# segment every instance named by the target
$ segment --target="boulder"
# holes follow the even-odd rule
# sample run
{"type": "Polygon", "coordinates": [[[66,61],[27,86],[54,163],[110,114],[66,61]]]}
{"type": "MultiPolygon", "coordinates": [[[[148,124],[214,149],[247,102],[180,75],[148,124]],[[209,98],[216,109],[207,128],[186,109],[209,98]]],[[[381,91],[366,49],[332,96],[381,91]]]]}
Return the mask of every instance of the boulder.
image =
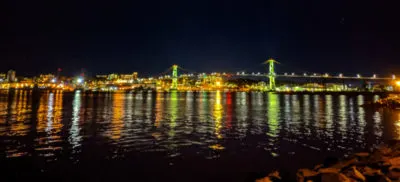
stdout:
{"type": "Polygon", "coordinates": [[[256,182],[274,182],[268,177],[263,177],[265,178],[257,179],[256,182]]]}
{"type": "Polygon", "coordinates": [[[387,177],[388,177],[393,180],[399,180],[400,178],[400,166],[393,166],[389,168],[389,172],[387,173],[387,177]]]}
{"type": "Polygon", "coordinates": [[[322,174],[321,175],[321,181],[324,182],[350,182],[353,181],[344,175],[345,174],[339,173],[324,173],[322,174]]]}
{"type": "Polygon", "coordinates": [[[356,180],[359,181],[364,181],[362,182],[366,181],[366,179],[364,175],[359,171],[357,170],[355,166],[353,166],[351,167],[345,171],[343,172],[346,176],[356,180]]]}
{"type": "Polygon", "coordinates": [[[340,169],[338,168],[322,168],[317,171],[320,173],[339,173],[340,169]]]}
{"type": "Polygon", "coordinates": [[[365,158],[369,156],[370,156],[370,154],[366,152],[361,152],[359,153],[358,153],[353,154],[357,157],[365,158]]]}
{"type": "Polygon", "coordinates": [[[319,173],[315,171],[308,169],[299,169],[297,172],[296,177],[297,175],[297,181],[300,182],[304,182],[310,180],[314,181],[313,179],[317,178],[317,177],[319,173]]]}
{"type": "Polygon", "coordinates": [[[354,164],[358,162],[359,161],[355,158],[352,158],[352,159],[341,162],[336,163],[336,164],[331,166],[330,168],[334,168],[341,169],[349,166],[354,164]]]}
{"type": "Polygon", "coordinates": [[[393,157],[395,158],[390,158],[390,159],[386,161],[389,163],[391,164],[389,165],[396,166],[400,166],[400,157],[393,157]]]}

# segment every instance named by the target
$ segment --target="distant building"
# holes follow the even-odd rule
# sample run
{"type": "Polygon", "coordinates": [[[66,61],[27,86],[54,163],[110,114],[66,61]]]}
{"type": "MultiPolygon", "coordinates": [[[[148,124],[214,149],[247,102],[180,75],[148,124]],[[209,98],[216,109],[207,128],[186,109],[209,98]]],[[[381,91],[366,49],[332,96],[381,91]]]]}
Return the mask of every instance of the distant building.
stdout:
{"type": "Polygon", "coordinates": [[[133,78],[134,80],[138,79],[138,72],[133,72],[133,78]]]}
{"type": "Polygon", "coordinates": [[[96,78],[99,79],[107,79],[108,77],[108,75],[96,75],[96,78]]]}
{"type": "Polygon", "coordinates": [[[16,78],[16,71],[12,70],[9,70],[7,73],[7,81],[9,82],[13,82],[17,81],[16,78]]]}
{"type": "Polygon", "coordinates": [[[45,83],[54,82],[56,81],[56,79],[55,75],[51,74],[41,74],[38,79],[37,81],[41,83],[45,83]]]}
{"type": "Polygon", "coordinates": [[[7,78],[5,73],[0,73],[0,82],[2,82],[6,81],[7,78]]]}
{"type": "Polygon", "coordinates": [[[108,76],[108,80],[114,80],[118,79],[118,74],[109,74],[108,76]]]}

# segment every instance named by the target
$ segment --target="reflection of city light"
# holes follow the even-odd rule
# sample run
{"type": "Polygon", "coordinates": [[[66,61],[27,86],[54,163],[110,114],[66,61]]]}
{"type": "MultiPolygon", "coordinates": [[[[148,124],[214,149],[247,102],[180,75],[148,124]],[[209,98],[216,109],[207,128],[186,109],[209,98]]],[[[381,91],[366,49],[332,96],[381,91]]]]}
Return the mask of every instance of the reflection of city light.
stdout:
{"type": "Polygon", "coordinates": [[[220,91],[217,91],[216,93],[214,106],[214,110],[213,114],[215,121],[215,133],[217,137],[218,138],[222,138],[220,131],[222,127],[221,122],[222,118],[222,114],[223,110],[221,102],[221,95],[220,91]]]}
{"type": "Polygon", "coordinates": [[[268,125],[269,129],[268,134],[269,135],[272,137],[276,137],[278,132],[278,120],[279,104],[279,100],[278,95],[277,95],[270,92],[268,94],[268,111],[267,109],[268,125]]]}
{"type": "Polygon", "coordinates": [[[110,135],[111,134],[110,138],[116,140],[120,139],[121,135],[121,131],[123,126],[124,113],[125,109],[125,103],[124,103],[126,99],[124,94],[114,94],[113,97],[113,112],[111,123],[112,127],[111,131],[110,135]]]}
{"type": "Polygon", "coordinates": [[[81,104],[81,96],[80,91],[76,91],[78,92],[75,92],[73,103],[72,124],[70,130],[70,135],[69,140],[72,145],[73,148],[75,148],[79,146],[80,144],[81,138],[79,135],[81,129],[79,127],[80,114],[81,104]]]}
{"type": "Polygon", "coordinates": [[[170,137],[174,137],[175,136],[175,132],[176,122],[178,115],[178,95],[177,91],[172,91],[170,94],[170,114],[170,125],[169,123],[170,128],[169,135],[170,137]]]}

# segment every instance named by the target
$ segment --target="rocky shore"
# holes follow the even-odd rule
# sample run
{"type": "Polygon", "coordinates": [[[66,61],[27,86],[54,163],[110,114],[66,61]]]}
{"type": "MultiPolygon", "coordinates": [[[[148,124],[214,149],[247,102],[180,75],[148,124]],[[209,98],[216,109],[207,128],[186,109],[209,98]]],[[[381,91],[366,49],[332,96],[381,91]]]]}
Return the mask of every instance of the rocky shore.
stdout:
{"type": "MultiPolygon", "coordinates": [[[[353,155],[344,159],[340,160],[336,158],[328,158],[321,164],[317,165],[311,169],[299,169],[296,174],[298,182],[343,182],[341,181],[347,182],[370,181],[385,182],[396,181],[400,182],[400,141],[391,141],[386,144],[380,146],[371,152],[356,153],[353,155]]],[[[279,175],[279,171],[274,171],[267,176],[256,180],[256,182],[287,181],[279,175]]]]}

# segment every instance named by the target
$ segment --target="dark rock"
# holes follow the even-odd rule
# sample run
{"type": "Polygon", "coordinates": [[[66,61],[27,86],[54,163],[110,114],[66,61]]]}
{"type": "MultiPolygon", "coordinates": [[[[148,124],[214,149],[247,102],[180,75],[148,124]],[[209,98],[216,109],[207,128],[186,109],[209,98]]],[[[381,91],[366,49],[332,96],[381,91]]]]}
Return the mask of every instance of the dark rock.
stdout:
{"type": "Polygon", "coordinates": [[[359,161],[355,158],[352,159],[346,161],[340,162],[339,162],[334,165],[331,166],[331,168],[335,168],[340,169],[347,167],[356,163],[357,162],[359,161]]]}
{"type": "Polygon", "coordinates": [[[364,175],[359,171],[357,170],[355,166],[353,166],[351,167],[342,173],[344,174],[348,177],[353,178],[351,179],[356,179],[358,181],[366,181],[366,179],[364,175]]]}
{"type": "Polygon", "coordinates": [[[323,165],[325,167],[329,167],[339,162],[339,159],[335,157],[328,157],[324,160],[323,165]]]}
{"type": "Polygon", "coordinates": [[[400,179],[400,166],[393,166],[389,168],[389,172],[387,173],[387,177],[388,177],[393,180],[400,179]]]}
{"type": "Polygon", "coordinates": [[[354,155],[358,157],[365,158],[370,156],[370,154],[366,152],[362,152],[354,154],[354,155]]]}
{"type": "Polygon", "coordinates": [[[324,182],[349,182],[351,181],[348,177],[343,174],[339,173],[323,173],[325,174],[321,174],[321,181],[324,182]]]}
{"type": "Polygon", "coordinates": [[[315,166],[313,170],[316,171],[317,171],[324,166],[321,164],[319,164],[315,166]]]}
{"type": "Polygon", "coordinates": [[[320,173],[339,173],[340,169],[338,168],[322,168],[317,171],[320,173]]]}
{"type": "Polygon", "coordinates": [[[283,179],[280,176],[279,172],[277,171],[275,171],[271,173],[267,176],[263,178],[257,179],[256,182],[279,182],[283,179]]]}
{"type": "Polygon", "coordinates": [[[377,175],[375,176],[366,176],[366,180],[369,181],[384,182],[391,182],[391,180],[387,177],[383,175],[377,175]]]}
{"type": "Polygon", "coordinates": [[[314,180],[317,178],[319,177],[317,177],[319,173],[315,171],[308,169],[299,169],[296,175],[297,177],[297,181],[300,182],[304,182],[308,180],[316,181],[314,180]]]}

